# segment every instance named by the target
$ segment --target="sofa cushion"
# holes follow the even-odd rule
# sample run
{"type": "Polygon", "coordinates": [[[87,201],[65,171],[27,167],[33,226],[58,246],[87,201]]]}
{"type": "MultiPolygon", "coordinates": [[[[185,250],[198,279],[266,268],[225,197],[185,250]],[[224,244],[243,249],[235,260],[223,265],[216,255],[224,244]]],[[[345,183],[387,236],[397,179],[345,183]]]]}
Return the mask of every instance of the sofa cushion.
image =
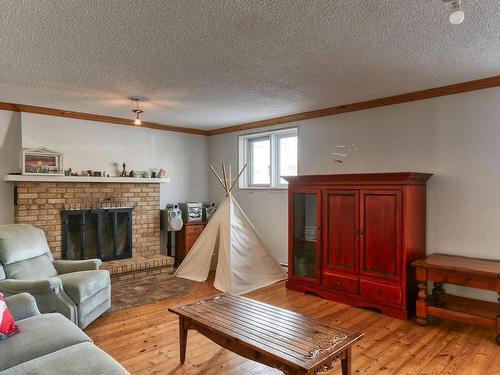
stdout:
{"type": "Polygon", "coordinates": [[[43,231],[31,225],[23,224],[7,224],[5,225],[0,225],[0,261],[4,266],[13,263],[47,254],[51,257],[51,253],[43,231]]]}
{"type": "Polygon", "coordinates": [[[64,375],[68,374],[89,375],[124,375],[129,374],[122,366],[106,353],[91,343],[86,342],[70,346],[11,368],[1,374],[4,375],[64,375]]]}
{"type": "Polygon", "coordinates": [[[69,320],[62,315],[57,313],[39,315],[18,321],[17,323],[22,332],[19,334],[12,336],[7,340],[0,341],[0,371],[53,352],[65,347],[84,342],[91,342],[91,339],[69,320]]]}
{"type": "Polygon", "coordinates": [[[58,275],[57,277],[62,281],[63,289],[75,303],[78,305],[101,290],[108,287],[110,283],[110,279],[109,272],[105,270],[99,270],[95,271],[83,271],[58,275]]]}
{"type": "Polygon", "coordinates": [[[39,256],[10,264],[4,266],[6,275],[8,279],[31,280],[38,280],[56,276],[57,272],[52,263],[52,257],[47,254],[44,254],[39,256]]]}

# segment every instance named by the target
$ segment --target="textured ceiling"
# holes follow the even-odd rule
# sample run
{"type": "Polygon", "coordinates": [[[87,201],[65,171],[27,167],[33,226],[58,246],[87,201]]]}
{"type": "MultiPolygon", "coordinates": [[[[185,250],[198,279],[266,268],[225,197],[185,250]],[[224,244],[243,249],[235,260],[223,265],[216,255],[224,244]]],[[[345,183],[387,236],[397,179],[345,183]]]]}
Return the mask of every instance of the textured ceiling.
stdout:
{"type": "Polygon", "coordinates": [[[69,0],[61,1],[1,0],[0,8],[0,101],[20,103],[122,117],[133,117],[126,96],[141,95],[152,99],[143,105],[145,120],[175,125],[208,129],[439,86],[500,74],[500,0],[461,0],[467,17],[463,25],[453,26],[448,22],[448,8],[438,0],[313,0],[238,1],[234,0],[186,1],[69,0]]]}

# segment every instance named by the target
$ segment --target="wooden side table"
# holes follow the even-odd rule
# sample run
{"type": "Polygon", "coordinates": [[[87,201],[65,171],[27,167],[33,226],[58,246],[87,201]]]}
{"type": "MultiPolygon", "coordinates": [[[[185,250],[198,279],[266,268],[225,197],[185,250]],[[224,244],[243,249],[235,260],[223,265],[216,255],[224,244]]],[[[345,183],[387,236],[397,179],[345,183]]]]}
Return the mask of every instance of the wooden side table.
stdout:
{"type": "Polygon", "coordinates": [[[496,330],[496,341],[500,346],[500,261],[448,255],[436,253],[415,261],[411,264],[416,268],[416,276],[418,283],[418,291],[416,305],[417,324],[424,325],[428,324],[428,316],[434,316],[492,328],[496,330]],[[499,295],[497,304],[444,294],[443,283],[494,291],[499,295]],[[434,281],[434,286],[431,297],[427,294],[427,281],[434,281]]]}

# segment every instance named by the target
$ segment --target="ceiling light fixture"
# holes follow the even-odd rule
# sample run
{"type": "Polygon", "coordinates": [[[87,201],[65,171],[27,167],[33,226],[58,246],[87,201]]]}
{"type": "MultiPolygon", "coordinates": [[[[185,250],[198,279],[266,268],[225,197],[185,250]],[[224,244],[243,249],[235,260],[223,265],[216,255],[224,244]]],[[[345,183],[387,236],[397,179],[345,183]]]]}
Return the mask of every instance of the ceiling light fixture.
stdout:
{"type": "Polygon", "coordinates": [[[136,106],[136,108],[131,111],[134,112],[136,116],[135,120],[134,121],[134,125],[136,125],[140,126],[142,123],[140,118],[140,114],[144,112],[142,109],[139,109],[139,101],[141,101],[142,100],[138,97],[134,96],[129,98],[131,101],[135,102],[136,106]]]}
{"type": "Polygon", "coordinates": [[[461,8],[461,4],[460,0],[443,0],[444,3],[449,3],[451,7],[451,12],[449,18],[450,23],[454,25],[456,25],[460,24],[464,21],[465,17],[465,13],[464,12],[461,8]]]}

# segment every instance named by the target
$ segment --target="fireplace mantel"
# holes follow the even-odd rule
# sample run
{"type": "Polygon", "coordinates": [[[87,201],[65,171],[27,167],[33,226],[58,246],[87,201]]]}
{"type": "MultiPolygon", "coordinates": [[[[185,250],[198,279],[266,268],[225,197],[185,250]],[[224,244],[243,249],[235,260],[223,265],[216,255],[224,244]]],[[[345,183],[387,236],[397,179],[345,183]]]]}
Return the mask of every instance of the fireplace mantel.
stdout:
{"type": "Polygon", "coordinates": [[[5,175],[4,181],[19,182],[51,182],[84,183],[124,183],[147,184],[155,184],[170,183],[170,178],[143,178],[121,177],[96,177],[74,176],[64,176],[22,175],[5,175]]]}

